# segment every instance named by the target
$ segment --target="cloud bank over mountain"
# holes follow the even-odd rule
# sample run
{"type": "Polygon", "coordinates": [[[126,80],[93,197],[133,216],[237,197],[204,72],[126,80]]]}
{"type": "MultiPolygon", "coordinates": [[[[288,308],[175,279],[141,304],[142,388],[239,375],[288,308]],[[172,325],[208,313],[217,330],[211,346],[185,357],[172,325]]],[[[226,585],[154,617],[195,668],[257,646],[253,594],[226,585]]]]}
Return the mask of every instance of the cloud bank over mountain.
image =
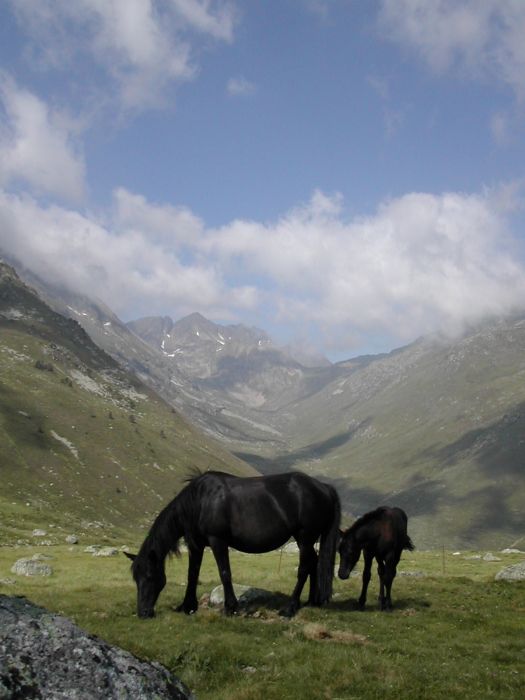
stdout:
{"type": "Polygon", "coordinates": [[[197,310],[214,319],[274,319],[299,333],[305,324],[315,327],[330,347],[338,336],[345,345],[359,346],[361,335],[371,331],[405,342],[422,333],[440,330],[455,332],[487,315],[505,313],[522,307],[525,296],[524,268],[512,251],[514,243],[507,226],[508,200],[491,191],[473,195],[413,193],[383,202],[372,216],[345,218],[341,197],[315,192],[310,201],[270,223],[238,220],[218,229],[211,229],[187,208],[148,202],[145,198],[122,189],[115,192],[111,211],[102,218],[56,206],[44,207],[30,196],[0,195],[0,245],[44,277],[101,297],[126,319],[134,315],[168,313],[175,317],[197,310]]]}

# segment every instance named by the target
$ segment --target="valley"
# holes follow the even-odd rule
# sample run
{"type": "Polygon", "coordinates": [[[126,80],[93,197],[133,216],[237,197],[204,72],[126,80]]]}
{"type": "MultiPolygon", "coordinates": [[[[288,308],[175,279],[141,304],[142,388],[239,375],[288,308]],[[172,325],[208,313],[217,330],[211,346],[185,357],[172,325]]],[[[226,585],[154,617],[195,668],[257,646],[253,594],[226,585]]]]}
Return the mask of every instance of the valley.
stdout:
{"type": "MultiPolygon", "coordinates": [[[[382,503],[396,504],[407,510],[415,543],[421,547],[505,547],[524,537],[525,459],[525,320],[521,317],[494,318],[467,330],[459,337],[426,337],[384,355],[361,357],[331,365],[326,358],[313,357],[276,346],[264,331],[239,325],[223,326],[195,313],[177,322],[168,317],[149,317],[125,324],[100,302],[41,282],[27,271],[19,270],[22,278],[36,290],[44,303],[82,327],[104,356],[142,388],[137,393],[157,397],[158,405],[191,433],[195,466],[209,468],[202,445],[213,444],[223,468],[265,473],[298,469],[334,483],[341,496],[347,522],[382,503]]],[[[146,440],[156,450],[178,449],[178,460],[167,456],[166,463],[189,465],[187,447],[180,453],[180,442],[159,438],[160,428],[146,440]]],[[[83,387],[88,415],[102,412],[88,402],[101,402],[101,396],[83,387]]],[[[122,424],[133,433],[129,401],[122,412],[122,424]]],[[[50,387],[56,374],[41,372],[35,374],[50,387]]],[[[55,432],[74,444],[71,429],[55,432]]],[[[162,464],[145,453],[140,464],[162,464]]],[[[16,327],[17,320],[4,318],[3,328],[16,327]]],[[[19,352],[20,338],[8,352],[19,352]]],[[[107,439],[103,432],[92,439],[103,442],[107,439]]],[[[43,353],[32,352],[32,362],[43,353]]]]}

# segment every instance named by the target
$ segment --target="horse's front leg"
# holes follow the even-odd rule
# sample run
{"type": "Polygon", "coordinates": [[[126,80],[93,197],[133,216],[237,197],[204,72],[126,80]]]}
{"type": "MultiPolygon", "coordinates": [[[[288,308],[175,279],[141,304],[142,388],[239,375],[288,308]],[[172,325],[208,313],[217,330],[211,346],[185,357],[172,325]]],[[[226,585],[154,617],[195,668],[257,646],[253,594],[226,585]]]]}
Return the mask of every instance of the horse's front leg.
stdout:
{"type": "Polygon", "coordinates": [[[176,612],[183,612],[187,614],[191,614],[197,611],[198,607],[198,602],[196,593],[200,569],[202,562],[204,548],[189,548],[189,557],[187,581],[187,585],[184,599],[181,605],[176,608],[176,612]]]}
{"type": "Polygon", "coordinates": [[[232,582],[231,571],[229,556],[228,545],[223,541],[217,538],[209,538],[209,543],[216,561],[224,592],[224,611],[226,615],[231,615],[236,613],[238,608],[238,602],[235,595],[232,582]]]}
{"type": "MultiPolygon", "coordinates": [[[[300,607],[300,597],[308,576],[313,574],[315,579],[315,570],[317,562],[317,556],[313,544],[299,544],[300,554],[297,581],[291,596],[290,602],[286,608],[281,611],[281,614],[287,617],[293,617],[300,607]]],[[[315,582],[313,593],[315,596],[317,589],[317,585],[315,582]]],[[[312,596],[312,589],[309,595],[312,596]]]]}
{"type": "Polygon", "coordinates": [[[373,555],[369,553],[365,550],[363,555],[364,561],[364,565],[362,577],[362,588],[358,603],[360,609],[364,609],[366,602],[368,586],[371,578],[371,570],[373,559],[373,555]]]}

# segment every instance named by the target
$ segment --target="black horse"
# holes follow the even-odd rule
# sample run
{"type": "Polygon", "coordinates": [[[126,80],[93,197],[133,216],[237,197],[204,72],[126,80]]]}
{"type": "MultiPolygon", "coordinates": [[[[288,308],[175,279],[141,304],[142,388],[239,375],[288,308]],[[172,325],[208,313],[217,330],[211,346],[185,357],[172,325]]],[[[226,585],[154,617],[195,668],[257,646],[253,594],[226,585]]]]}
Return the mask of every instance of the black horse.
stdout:
{"type": "Polygon", "coordinates": [[[399,508],[381,507],[359,518],[349,529],[342,533],[339,549],[340,557],[339,578],[347,579],[363,551],[364,555],[364,566],[362,578],[362,589],[358,603],[362,610],[365,606],[368,585],[371,577],[371,568],[374,556],[378,564],[378,573],[380,581],[380,589],[379,602],[381,610],[391,610],[392,606],[391,597],[391,587],[396,574],[396,569],[403,549],[413,550],[414,546],[407,532],[407,517],[405,512],[399,508]]]}
{"type": "Polygon", "coordinates": [[[226,473],[210,471],[192,478],[182,491],[163,509],[154,522],[137,555],[127,555],[133,560],[132,571],[137,587],[137,612],[139,617],[152,617],[157,599],[166,582],[165,559],[169,552],[179,553],[179,539],[184,537],[189,553],[187,584],[184,600],[177,610],[190,614],[198,609],[196,590],[204,549],[207,545],[212,549],[223,585],[226,615],[237,610],[237,600],[233,591],[228,547],[249,553],[263,553],[279,548],[292,536],[298,543],[300,556],[297,581],[289,604],[283,614],[293,616],[300,606],[300,596],[306,580],[310,576],[309,605],[321,605],[330,600],[340,521],[340,500],[334,488],[302,473],[295,472],[259,477],[241,478],[226,473]],[[313,546],[320,537],[319,557],[313,546]]]}

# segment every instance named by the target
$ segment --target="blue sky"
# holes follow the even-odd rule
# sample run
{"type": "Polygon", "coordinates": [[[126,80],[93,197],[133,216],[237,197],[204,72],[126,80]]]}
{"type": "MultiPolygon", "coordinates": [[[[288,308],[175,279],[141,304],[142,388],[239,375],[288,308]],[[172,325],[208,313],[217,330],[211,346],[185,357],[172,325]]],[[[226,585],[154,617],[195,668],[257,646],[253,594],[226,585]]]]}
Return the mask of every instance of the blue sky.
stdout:
{"type": "Polygon", "coordinates": [[[125,320],[144,315],[169,314],[175,319],[196,310],[219,322],[242,322],[267,329],[278,342],[298,341],[321,350],[334,359],[389,349],[436,330],[454,334],[485,316],[524,308],[523,199],[525,151],[525,2],[514,0],[81,0],[5,0],[0,5],[0,248],[40,274],[100,297],[125,320]]]}

